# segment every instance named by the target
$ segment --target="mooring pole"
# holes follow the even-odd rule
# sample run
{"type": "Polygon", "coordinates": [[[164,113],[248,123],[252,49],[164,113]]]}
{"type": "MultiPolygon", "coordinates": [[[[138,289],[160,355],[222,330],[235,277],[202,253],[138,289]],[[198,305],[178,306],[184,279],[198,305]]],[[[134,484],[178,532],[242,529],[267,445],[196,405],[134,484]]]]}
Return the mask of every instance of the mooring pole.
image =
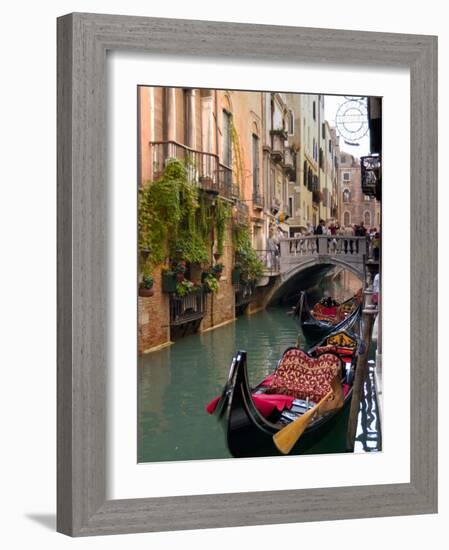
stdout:
{"type": "Polygon", "coordinates": [[[353,452],[354,450],[357,427],[358,417],[360,406],[364,393],[364,386],[368,373],[368,356],[371,343],[374,321],[377,314],[377,309],[372,303],[372,287],[370,283],[364,292],[365,298],[365,304],[362,313],[362,342],[358,357],[353,386],[353,391],[346,438],[346,448],[347,452],[353,452]]]}

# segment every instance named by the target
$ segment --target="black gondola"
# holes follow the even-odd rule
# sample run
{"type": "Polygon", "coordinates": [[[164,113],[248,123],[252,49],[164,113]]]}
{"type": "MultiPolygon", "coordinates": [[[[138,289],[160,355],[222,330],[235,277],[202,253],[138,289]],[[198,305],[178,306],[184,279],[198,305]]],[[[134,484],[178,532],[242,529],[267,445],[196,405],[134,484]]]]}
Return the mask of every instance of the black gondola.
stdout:
{"type": "MultiPolygon", "coordinates": [[[[276,456],[281,455],[273,441],[273,436],[282,428],[306,412],[313,404],[301,399],[293,399],[291,407],[280,411],[276,407],[268,417],[262,415],[254,401],[260,394],[267,393],[263,381],[252,390],[249,385],[247,374],[247,359],[246,352],[240,350],[233,359],[225,387],[213,410],[224,429],[227,446],[232,456],[239,457],[276,456]]],[[[307,356],[319,358],[323,353],[329,353],[329,347],[340,349],[340,353],[335,351],[330,353],[338,356],[342,362],[342,383],[346,389],[343,406],[338,410],[330,412],[312,420],[290,454],[300,454],[308,452],[340,424],[346,424],[352,392],[352,386],[357,358],[359,339],[355,334],[344,332],[336,332],[308,350],[307,356]],[[351,342],[352,352],[348,355],[348,347],[343,355],[342,346],[334,345],[343,342],[351,342]],[[346,363],[341,359],[346,356],[346,363]]],[[[276,371],[286,353],[299,348],[292,348],[285,350],[277,366],[276,371]]],[[[323,445],[318,452],[332,452],[323,445]]],[[[342,453],[344,450],[344,440],[340,444],[342,453]]],[[[339,430],[342,434],[347,430],[339,430]]],[[[336,442],[332,442],[332,450],[336,442]]]]}
{"type": "Polygon", "coordinates": [[[361,304],[360,293],[343,302],[336,307],[336,314],[334,318],[326,318],[325,314],[319,317],[310,309],[307,298],[306,293],[301,291],[299,299],[293,310],[293,317],[300,326],[305,337],[309,341],[316,341],[335,331],[339,331],[350,330],[359,318],[361,313],[361,304]]]}

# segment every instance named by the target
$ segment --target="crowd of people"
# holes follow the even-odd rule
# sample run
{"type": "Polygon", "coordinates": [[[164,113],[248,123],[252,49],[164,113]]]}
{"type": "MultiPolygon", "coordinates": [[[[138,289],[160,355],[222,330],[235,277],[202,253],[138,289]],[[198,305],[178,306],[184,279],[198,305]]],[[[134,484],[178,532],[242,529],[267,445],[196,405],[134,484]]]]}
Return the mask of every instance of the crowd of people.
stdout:
{"type": "MultiPolygon", "coordinates": [[[[380,231],[377,227],[366,228],[363,221],[362,223],[344,226],[334,221],[326,223],[322,218],[315,228],[310,221],[302,231],[300,235],[295,234],[295,236],[328,236],[330,245],[335,253],[354,253],[358,251],[358,241],[350,239],[353,237],[368,237],[372,252],[372,256],[375,261],[379,261],[380,249],[380,231]],[[335,237],[343,237],[341,240],[335,237]]],[[[269,236],[267,243],[267,261],[269,269],[277,266],[278,260],[280,253],[280,241],[284,238],[288,238],[288,233],[284,231],[278,226],[271,226],[269,236]]],[[[311,246],[319,252],[319,240],[311,242],[311,246]]],[[[299,244],[292,243],[291,246],[305,246],[305,243],[300,242],[299,244]]]]}
{"type": "MultiPolygon", "coordinates": [[[[309,223],[305,235],[325,235],[337,237],[347,237],[348,239],[343,241],[345,253],[354,251],[352,249],[353,243],[349,239],[351,237],[368,237],[372,247],[374,260],[379,261],[380,243],[380,231],[376,227],[366,228],[363,221],[358,224],[343,226],[336,222],[330,222],[327,224],[321,219],[316,227],[309,223]]],[[[332,241],[337,249],[337,240],[332,241]]],[[[340,245],[338,248],[342,248],[340,245]]]]}

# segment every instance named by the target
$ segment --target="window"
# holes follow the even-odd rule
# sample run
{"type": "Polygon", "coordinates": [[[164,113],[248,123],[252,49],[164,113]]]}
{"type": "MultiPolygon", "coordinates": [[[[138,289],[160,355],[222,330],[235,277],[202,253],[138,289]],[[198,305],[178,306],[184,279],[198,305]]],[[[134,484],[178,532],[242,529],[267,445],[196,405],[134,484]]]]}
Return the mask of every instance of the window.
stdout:
{"type": "MultiPolygon", "coordinates": [[[[232,138],[231,134],[232,124],[232,115],[227,111],[223,109],[222,118],[222,156],[224,165],[228,167],[228,168],[232,168],[232,138]]],[[[226,170],[224,174],[224,183],[226,188],[229,189],[232,187],[232,171],[226,170]]]]}
{"type": "Polygon", "coordinates": [[[294,124],[294,114],[292,110],[289,110],[288,117],[288,133],[291,135],[293,135],[295,131],[294,124]]]}
{"type": "Polygon", "coordinates": [[[332,153],[332,142],[330,138],[328,142],[328,147],[329,153],[332,153]]]}
{"type": "Polygon", "coordinates": [[[289,197],[288,200],[288,214],[291,218],[293,215],[293,197],[289,197]]]}
{"type": "Polygon", "coordinates": [[[371,223],[371,215],[369,211],[366,211],[364,214],[364,224],[366,228],[370,227],[371,223]]]}
{"type": "Polygon", "coordinates": [[[326,134],[325,127],[325,123],[322,123],[322,139],[325,140],[326,134]]]}
{"type": "Polygon", "coordinates": [[[351,198],[349,189],[345,189],[343,192],[343,202],[348,203],[350,202],[350,198],[351,198]]]}
{"type": "Polygon", "coordinates": [[[371,199],[372,198],[368,195],[364,195],[364,200],[365,202],[369,202],[371,199]]]}
{"type": "Polygon", "coordinates": [[[308,162],[304,161],[303,174],[303,181],[305,186],[307,186],[308,178],[308,168],[307,163],[308,162]]]}
{"type": "Polygon", "coordinates": [[[344,172],[343,175],[343,180],[346,181],[350,181],[350,173],[348,172],[344,172]]]}
{"type": "Polygon", "coordinates": [[[257,135],[253,134],[252,137],[252,151],[253,173],[253,192],[255,195],[259,195],[259,139],[257,135]]]}
{"type": "Polygon", "coordinates": [[[316,120],[316,103],[317,102],[313,101],[313,120],[316,120]]]}
{"type": "Polygon", "coordinates": [[[231,135],[232,115],[227,111],[223,109],[222,126],[222,149],[223,163],[228,167],[232,167],[232,146],[231,135]]]}
{"type": "Polygon", "coordinates": [[[343,163],[347,162],[346,161],[346,155],[344,155],[342,154],[340,158],[340,162],[343,163]]]}
{"type": "Polygon", "coordinates": [[[350,213],[347,211],[345,211],[344,214],[344,224],[345,226],[349,226],[350,224],[350,213]]]}

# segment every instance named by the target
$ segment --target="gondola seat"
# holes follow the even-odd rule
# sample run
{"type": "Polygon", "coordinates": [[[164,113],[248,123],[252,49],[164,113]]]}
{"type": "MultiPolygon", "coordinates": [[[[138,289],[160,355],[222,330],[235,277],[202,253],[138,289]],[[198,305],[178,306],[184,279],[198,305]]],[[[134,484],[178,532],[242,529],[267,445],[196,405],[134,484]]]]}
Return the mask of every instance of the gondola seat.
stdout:
{"type": "Polygon", "coordinates": [[[310,356],[298,349],[290,349],[284,355],[278,367],[267,385],[267,392],[289,395],[299,399],[308,399],[313,402],[317,402],[331,390],[331,383],[334,378],[341,375],[341,361],[338,356],[330,353],[326,353],[314,358],[310,356]]]}

